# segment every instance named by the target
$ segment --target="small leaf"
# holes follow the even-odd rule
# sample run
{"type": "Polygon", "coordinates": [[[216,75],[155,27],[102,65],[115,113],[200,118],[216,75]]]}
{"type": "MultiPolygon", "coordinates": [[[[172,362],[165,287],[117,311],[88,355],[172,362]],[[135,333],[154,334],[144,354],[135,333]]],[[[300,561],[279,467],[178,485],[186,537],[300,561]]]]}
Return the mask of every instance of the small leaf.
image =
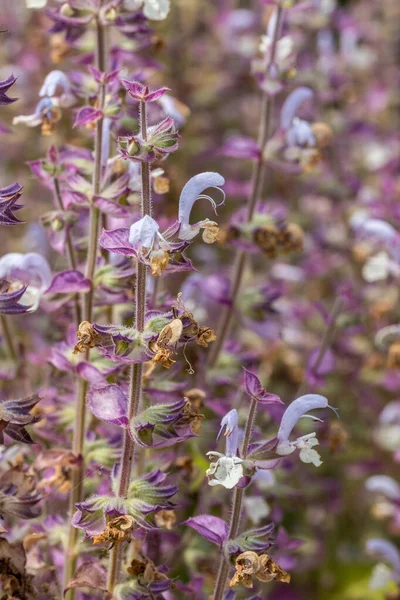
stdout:
{"type": "Polygon", "coordinates": [[[258,378],[255,374],[251,372],[246,369],[243,369],[245,374],[244,377],[245,388],[248,395],[255,399],[262,404],[271,404],[276,403],[283,404],[281,400],[277,395],[267,392],[262,386],[258,378]]]}
{"type": "Polygon", "coordinates": [[[87,396],[87,400],[89,408],[96,417],[108,423],[124,426],[128,425],[127,410],[127,399],[121,390],[117,385],[107,385],[103,387],[91,388],[87,396]]]}
{"type": "MultiPolygon", "coordinates": [[[[104,591],[102,592],[107,592],[107,571],[101,564],[92,562],[84,562],[77,570],[73,578],[69,583],[64,590],[64,596],[68,590],[75,588],[89,588],[104,591]]],[[[106,598],[111,598],[111,594],[107,594],[106,598]]]]}
{"type": "Polygon", "coordinates": [[[228,537],[228,527],[225,521],[217,517],[209,515],[201,515],[191,518],[182,523],[182,525],[186,525],[194,529],[207,540],[221,547],[228,537]]]}

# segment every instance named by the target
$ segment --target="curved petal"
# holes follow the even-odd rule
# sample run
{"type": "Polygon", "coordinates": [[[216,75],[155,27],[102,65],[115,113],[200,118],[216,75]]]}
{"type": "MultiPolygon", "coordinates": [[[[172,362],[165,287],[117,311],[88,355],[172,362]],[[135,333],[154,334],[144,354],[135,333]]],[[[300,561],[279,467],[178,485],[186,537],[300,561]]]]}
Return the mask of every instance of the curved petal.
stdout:
{"type": "Polygon", "coordinates": [[[367,541],[366,545],[366,549],[368,553],[379,558],[389,562],[396,572],[400,575],[400,555],[399,551],[395,545],[388,541],[384,539],[378,538],[372,538],[367,541]]]}
{"type": "MultiPolygon", "coordinates": [[[[219,173],[213,172],[205,172],[192,177],[185,185],[180,196],[178,218],[179,222],[184,225],[188,225],[192,208],[195,202],[203,191],[211,187],[219,187],[225,184],[225,179],[219,173]]],[[[210,200],[214,207],[215,209],[215,204],[213,200],[210,200]]]]}
{"type": "Polygon", "coordinates": [[[292,92],[286,99],[282,107],[281,113],[280,120],[281,129],[285,130],[289,129],[296,114],[301,105],[307,100],[312,99],[314,94],[310,88],[306,87],[299,87],[292,92]]]}
{"type": "Polygon", "coordinates": [[[296,424],[301,417],[308,412],[315,409],[321,409],[329,407],[327,398],[316,394],[307,394],[297,399],[290,404],[283,415],[277,437],[279,441],[283,441],[288,440],[291,433],[296,424]]]}
{"type": "Polygon", "coordinates": [[[391,477],[383,475],[376,475],[369,477],[366,481],[365,486],[368,491],[375,493],[379,493],[385,495],[387,498],[395,500],[400,498],[400,485],[391,477]]]}

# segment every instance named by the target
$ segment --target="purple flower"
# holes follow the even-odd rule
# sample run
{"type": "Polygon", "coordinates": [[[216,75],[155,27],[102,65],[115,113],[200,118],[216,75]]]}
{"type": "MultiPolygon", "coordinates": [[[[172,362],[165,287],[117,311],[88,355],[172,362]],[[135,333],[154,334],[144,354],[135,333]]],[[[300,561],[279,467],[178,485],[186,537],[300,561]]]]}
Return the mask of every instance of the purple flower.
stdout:
{"type": "Polygon", "coordinates": [[[299,87],[292,92],[287,98],[284,103],[281,112],[280,122],[281,128],[285,133],[287,142],[289,146],[314,146],[315,140],[311,125],[305,121],[295,116],[301,105],[307,100],[312,99],[313,95],[312,90],[306,87],[299,87]]]}
{"type": "Polygon", "coordinates": [[[16,77],[12,75],[10,75],[7,79],[0,81],[0,105],[7,105],[12,103],[16,101],[18,99],[16,98],[8,98],[7,93],[11,87],[16,81],[16,77]]]}
{"type": "Polygon", "coordinates": [[[34,443],[31,437],[25,427],[40,420],[40,417],[34,415],[30,412],[40,400],[39,396],[37,394],[20,400],[4,400],[0,401],[0,444],[4,444],[4,433],[16,441],[30,444],[34,443]]]}
{"type": "Polygon", "coordinates": [[[22,194],[22,186],[16,183],[0,189],[0,224],[7,225],[14,225],[22,223],[13,213],[22,208],[22,205],[17,203],[22,194]]]}

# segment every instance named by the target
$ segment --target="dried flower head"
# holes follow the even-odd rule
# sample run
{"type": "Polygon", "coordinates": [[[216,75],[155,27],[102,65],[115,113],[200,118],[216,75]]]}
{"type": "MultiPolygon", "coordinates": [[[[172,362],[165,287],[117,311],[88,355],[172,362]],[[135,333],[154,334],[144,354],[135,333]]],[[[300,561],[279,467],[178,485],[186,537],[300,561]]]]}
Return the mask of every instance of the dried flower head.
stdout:
{"type": "Polygon", "coordinates": [[[129,515],[122,515],[109,520],[107,523],[106,529],[99,534],[93,537],[93,544],[95,545],[105,543],[111,543],[111,548],[115,545],[126,541],[130,541],[131,537],[131,533],[135,524],[135,521],[133,517],[129,515]]]}
{"type": "Polygon", "coordinates": [[[262,582],[278,581],[285,583],[290,583],[290,574],[285,571],[267,554],[263,554],[259,555],[255,552],[251,551],[245,551],[236,557],[235,566],[235,573],[229,584],[231,587],[240,584],[247,588],[253,588],[253,577],[262,582]]]}
{"type": "Polygon", "coordinates": [[[80,323],[78,331],[77,336],[79,340],[75,346],[73,350],[73,354],[83,353],[87,352],[91,348],[96,347],[101,341],[101,335],[98,334],[91,323],[87,321],[84,321],[80,323]]]}

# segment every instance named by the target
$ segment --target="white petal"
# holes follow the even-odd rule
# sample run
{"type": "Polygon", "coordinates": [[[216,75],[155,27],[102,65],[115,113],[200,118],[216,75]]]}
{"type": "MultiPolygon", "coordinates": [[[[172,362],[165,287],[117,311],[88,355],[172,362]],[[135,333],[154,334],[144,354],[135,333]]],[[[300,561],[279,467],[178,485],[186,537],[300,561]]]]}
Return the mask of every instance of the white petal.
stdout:
{"type": "Polygon", "coordinates": [[[145,0],[143,11],[145,16],[149,19],[154,20],[164,20],[168,15],[170,8],[170,0],[145,0]]]}
{"type": "Polygon", "coordinates": [[[372,589],[378,589],[386,587],[390,582],[394,581],[393,572],[388,566],[383,563],[378,563],[374,568],[370,579],[369,586],[372,589]]]}
{"type": "Polygon", "coordinates": [[[318,468],[322,463],[319,453],[315,450],[308,448],[304,448],[300,450],[300,460],[305,463],[310,463],[314,464],[318,468]]]}
{"type": "Polygon", "coordinates": [[[386,279],[390,272],[390,260],[388,254],[383,251],[376,255],[369,258],[363,267],[362,272],[363,278],[368,282],[373,282],[386,279]]]}
{"type": "Polygon", "coordinates": [[[159,230],[159,226],[155,220],[147,215],[135,223],[130,227],[129,238],[130,243],[133,245],[141,243],[144,248],[150,249],[152,248],[158,231],[159,230]]]}
{"type": "Polygon", "coordinates": [[[44,8],[47,4],[47,0],[26,0],[26,4],[27,8],[31,8],[36,9],[44,8]]]}

